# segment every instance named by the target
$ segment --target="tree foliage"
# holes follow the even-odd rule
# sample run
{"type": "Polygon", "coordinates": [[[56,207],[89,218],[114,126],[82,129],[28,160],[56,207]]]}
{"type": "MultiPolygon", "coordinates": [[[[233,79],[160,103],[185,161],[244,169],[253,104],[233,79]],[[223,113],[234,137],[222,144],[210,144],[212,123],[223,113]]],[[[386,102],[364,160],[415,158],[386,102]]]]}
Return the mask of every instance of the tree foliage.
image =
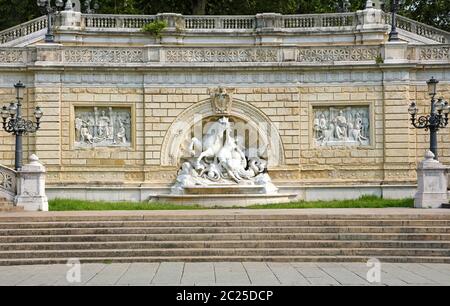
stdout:
{"type": "MultiPolygon", "coordinates": [[[[265,12],[272,12],[286,14],[298,14],[317,13],[336,12],[342,0],[150,0],[91,0],[99,3],[98,13],[117,14],[154,14],[162,12],[171,12],[184,14],[237,15],[252,15],[265,12]]],[[[401,0],[400,14],[418,21],[450,31],[450,0],[401,0]]],[[[0,22],[0,29],[4,29],[37,17],[43,14],[36,5],[36,0],[0,0],[0,11],[2,15],[0,22]]],[[[350,10],[354,11],[364,8],[366,0],[350,0],[351,6],[350,10]]],[[[389,0],[386,0],[386,11],[390,8],[389,0]]],[[[81,0],[83,7],[85,1],[81,0]]]]}
{"type": "Polygon", "coordinates": [[[447,31],[450,31],[450,0],[402,0],[403,3],[400,8],[400,14],[420,22],[440,28],[447,31]]]}

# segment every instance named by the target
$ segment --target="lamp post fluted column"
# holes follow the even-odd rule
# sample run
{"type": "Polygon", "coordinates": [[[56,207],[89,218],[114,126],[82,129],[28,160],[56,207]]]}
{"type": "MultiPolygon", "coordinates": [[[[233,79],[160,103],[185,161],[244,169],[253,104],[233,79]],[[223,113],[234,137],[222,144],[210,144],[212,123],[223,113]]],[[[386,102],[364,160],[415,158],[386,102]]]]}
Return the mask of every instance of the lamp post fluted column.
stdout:
{"type": "Polygon", "coordinates": [[[400,40],[398,36],[397,28],[397,24],[396,15],[398,11],[399,7],[399,0],[390,0],[392,1],[391,6],[391,30],[389,34],[389,38],[388,41],[398,41],[400,40]]]}
{"type": "Polygon", "coordinates": [[[45,42],[48,43],[53,43],[54,41],[54,36],[52,26],[53,28],[52,22],[53,14],[58,11],[62,9],[64,5],[64,1],[62,0],[56,0],[55,3],[56,7],[52,7],[51,2],[51,0],[37,0],[37,5],[43,10],[44,10],[47,15],[47,31],[45,37],[45,42]]]}
{"type": "Polygon", "coordinates": [[[7,132],[13,134],[15,137],[15,169],[18,170],[22,168],[23,144],[22,140],[23,136],[31,133],[35,133],[40,127],[40,121],[43,115],[43,113],[38,105],[34,111],[34,115],[36,122],[22,118],[22,104],[25,86],[20,80],[19,82],[14,85],[16,92],[16,102],[11,102],[9,107],[3,106],[1,110],[1,116],[3,120],[3,129],[7,132]]]}
{"type": "Polygon", "coordinates": [[[413,126],[418,129],[423,129],[426,131],[430,130],[430,151],[434,154],[434,158],[438,161],[438,148],[437,133],[440,128],[445,128],[448,124],[448,115],[450,111],[449,103],[442,98],[436,99],[435,97],[437,93],[436,89],[439,82],[433,77],[427,81],[428,88],[428,92],[431,98],[430,101],[430,114],[417,117],[418,110],[416,102],[412,101],[408,109],[408,111],[411,116],[410,120],[413,126]]]}

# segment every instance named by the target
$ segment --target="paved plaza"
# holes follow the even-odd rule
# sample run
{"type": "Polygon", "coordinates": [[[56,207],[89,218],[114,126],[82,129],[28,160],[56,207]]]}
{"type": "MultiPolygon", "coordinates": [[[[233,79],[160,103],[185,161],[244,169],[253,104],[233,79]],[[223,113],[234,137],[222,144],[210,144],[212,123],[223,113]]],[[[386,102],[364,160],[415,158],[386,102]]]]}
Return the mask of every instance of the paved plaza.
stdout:
{"type": "Polygon", "coordinates": [[[17,286],[40,286],[45,285],[54,286],[77,285],[150,285],[191,286],[195,285],[218,286],[234,285],[253,286],[273,286],[288,285],[309,286],[313,285],[336,286],[380,285],[395,286],[424,285],[450,285],[450,264],[403,264],[381,263],[381,282],[370,283],[367,279],[367,274],[370,268],[364,263],[301,263],[227,262],[203,263],[165,262],[161,263],[134,263],[112,264],[81,264],[80,275],[70,265],[0,266],[0,285],[17,286]],[[77,282],[77,276],[81,276],[81,281],[77,282]]]}

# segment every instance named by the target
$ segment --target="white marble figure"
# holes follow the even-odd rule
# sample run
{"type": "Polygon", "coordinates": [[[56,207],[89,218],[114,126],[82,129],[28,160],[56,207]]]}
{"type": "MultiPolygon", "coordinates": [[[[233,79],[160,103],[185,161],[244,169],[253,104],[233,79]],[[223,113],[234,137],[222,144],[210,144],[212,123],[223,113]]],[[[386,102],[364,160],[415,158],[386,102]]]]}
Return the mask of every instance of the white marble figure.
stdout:
{"type": "Polygon", "coordinates": [[[98,121],[98,135],[97,135],[99,138],[112,139],[112,124],[110,119],[107,115],[106,117],[106,112],[103,110],[100,117],[98,121]]]}
{"type": "Polygon", "coordinates": [[[119,130],[116,136],[119,142],[125,144],[127,142],[126,135],[126,130],[122,121],[119,118],[119,130]]]}
{"type": "Polygon", "coordinates": [[[81,140],[82,142],[86,142],[90,144],[93,144],[93,137],[90,133],[88,128],[84,123],[83,126],[81,128],[81,140]]]}
{"type": "Polygon", "coordinates": [[[348,125],[347,120],[343,114],[343,111],[341,110],[340,109],[339,114],[334,120],[335,126],[335,137],[340,140],[344,140],[345,141],[347,137],[347,133],[348,125]]]}
{"type": "Polygon", "coordinates": [[[227,117],[223,117],[209,127],[203,138],[203,143],[194,137],[189,145],[189,149],[191,156],[187,161],[183,162],[178,174],[175,185],[172,188],[172,193],[179,194],[183,194],[183,189],[187,187],[191,187],[199,185],[204,186],[213,185],[215,186],[235,184],[242,185],[259,185],[263,186],[266,193],[273,193],[277,192],[277,188],[272,184],[269,176],[266,172],[267,166],[267,162],[259,157],[249,158],[245,153],[246,150],[239,145],[240,141],[233,134],[233,130],[227,117]]]}
{"type": "Polygon", "coordinates": [[[81,132],[81,130],[83,126],[83,120],[81,118],[77,117],[75,119],[75,123],[76,137],[77,141],[82,141],[81,132]]]}

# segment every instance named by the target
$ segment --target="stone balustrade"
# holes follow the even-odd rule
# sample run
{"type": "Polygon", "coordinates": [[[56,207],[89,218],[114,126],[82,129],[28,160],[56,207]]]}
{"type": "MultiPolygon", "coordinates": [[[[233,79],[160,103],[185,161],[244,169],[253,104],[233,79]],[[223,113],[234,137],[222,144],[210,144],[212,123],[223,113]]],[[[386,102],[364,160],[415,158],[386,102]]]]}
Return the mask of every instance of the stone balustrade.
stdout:
{"type": "Polygon", "coordinates": [[[181,19],[181,22],[178,30],[253,30],[259,27],[265,27],[264,23],[258,23],[257,20],[267,18],[267,16],[274,16],[281,21],[278,28],[295,29],[322,28],[350,26],[356,26],[358,23],[357,13],[337,13],[335,14],[316,14],[294,15],[268,14],[248,15],[226,16],[186,16],[175,14],[141,15],[112,15],[90,14],[83,14],[81,24],[88,28],[122,28],[139,29],[144,25],[157,19],[164,19],[171,15],[181,19]]]}
{"type": "Polygon", "coordinates": [[[282,17],[283,23],[283,27],[289,29],[305,29],[314,28],[321,27],[319,28],[326,27],[324,28],[331,27],[356,26],[358,23],[357,13],[337,13],[335,14],[319,14],[297,15],[286,15],[282,17]]]}
{"type": "Polygon", "coordinates": [[[104,28],[108,29],[115,28],[119,29],[123,28],[130,29],[141,29],[144,25],[153,21],[156,19],[156,15],[117,15],[95,14],[83,14],[82,17],[81,26],[87,28],[104,28]]]}
{"type": "MultiPolygon", "coordinates": [[[[416,21],[400,15],[397,15],[397,28],[425,37],[440,43],[450,43],[450,34],[447,32],[433,27],[416,21]]],[[[390,25],[392,21],[391,18],[391,14],[384,13],[384,22],[390,25]]]]}
{"type": "Polygon", "coordinates": [[[11,169],[0,164],[0,197],[7,198],[5,199],[13,200],[16,194],[17,190],[17,172],[12,169],[11,169]]]}
{"type": "MultiPolygon", "coordinates": [[[[171,13],[163,13],[155,15],[142,15],[74,14],[64,11],[54,16],[54,23],[57,31],[64,31],[67,25],[72,30],[89,31],[139,32],[145,24],[158,20],[165,20],[168,25],[166,33],[185,31],[185,33],[222,32],[238,31],[252,33],[276,29],[282,32],[308,32],[317,29],[332,31],[345,29],[351,32],[365,27],[370,28],[378,27],[381,31],[385,32],[391,22],[390,15],[379,10],[370,9],[361,11],[346,13],[306,14],[298,15],[286,15],[271,13],[252,15],[220,16],[187,16],[171,13]],[[381,18],[371,17],[374,13],[381,18]]],[[[402,16],[398,16],[398,27],[403,30],[414,34],[419,35],[440,43],[450,43],[450,37],[449,33],[415,21],[402,16]]],[[[47,27],[47,17],[43,16],[12,28],[0,32],[0,45],[7,43],[40,31],[47,27]]]]}
{"type": "Polygon", "coordinates": [[[20,38],[47,28],[47,20],[46,16],[42,16],[37,18],[0,32],[0,45],[11,41],[20,38]]]}
{"type": "MultiPolygon", "coordinates": [[[[269,15],[275,15],[281,22],[279,28],[293,29],[331,27],[356,26],[358,23],[357,13],[338,13],[334,14],[316,14],[294,15],[268,14],[259,14],[255,16],[246,15],[230,16],[186,16],[173,14],[181,18],[181,30],[253,30],[264,24],[256,22],[258,18],[264,18],[269,15]]],[[[162,14],[145,16],[137,15],[112,15],[90,14],[82,14],[82,24],[87,28],[130,28],[139,29],[144,25],[168,14],[162,14]]]]}
{"type": "Polygon", "coordinates": [[[183,16],[184,22],[184,28],[189,30],[196,29],[209,29],[207,30],[216,29],[256,29],[256,20],[255,16],[183,16]]]}

